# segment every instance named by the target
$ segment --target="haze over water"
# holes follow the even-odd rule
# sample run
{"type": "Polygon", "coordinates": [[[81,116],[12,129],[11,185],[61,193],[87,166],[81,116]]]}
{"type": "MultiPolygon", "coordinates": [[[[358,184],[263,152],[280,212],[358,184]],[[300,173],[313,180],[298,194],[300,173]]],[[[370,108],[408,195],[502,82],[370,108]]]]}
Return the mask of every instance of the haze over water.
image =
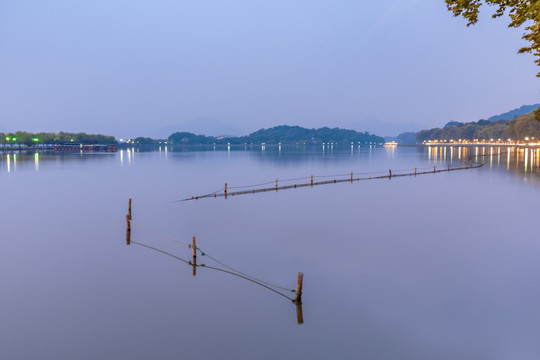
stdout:
{"type": "MultiPolygon", "coordinates": [[[[537,310],[540,299],[540,244],[532,234],[539,190],[540,149],[420,147],[381,148],[336,146],[329,148],[297,146],[247,148],[162,148],[157,151],[123,150],[113,154],[0,153],[1,218],[4,225],[0,253],[0,306],[4,309],[0,329],[0,355],[7,359],[211,358],[240,359],[537,359],[540,355],[540,315],[537,310]],[[477,158],[486,165],[481,168],[418,176],[325,185],[258,194],[180,202],[174,200],[217,191],[227,183],[231,187],[302,177],[412,169],[454,166],[469,155],[489,155],[477,158]],[[195,234],[198,247],[213,257],[252,276],[294,290],[297,272],[304,272],[303,324],[297,324],[297,307],[287,299],[251,282],[201,266],[193,277],[193,268],[181,261],[136,243],[147,245],[191,261],[191,249],[156,234],[189,243],[195,234]],[[133,198],[132,244],[126,246],[126,219],[128,198],[133,198]]],[[[198,256],[198,263],[221,267],[206,256],[198,256]]]]}

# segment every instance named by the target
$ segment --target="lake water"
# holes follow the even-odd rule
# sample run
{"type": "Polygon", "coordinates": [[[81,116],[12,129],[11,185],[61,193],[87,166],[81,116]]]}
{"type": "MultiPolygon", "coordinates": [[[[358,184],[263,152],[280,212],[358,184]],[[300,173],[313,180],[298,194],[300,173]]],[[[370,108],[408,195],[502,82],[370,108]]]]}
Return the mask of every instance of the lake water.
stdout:
{"type": "MultiPolygon", "coordinates": [[[[540,150],[495,148],[347,147],[256,147],[225,148],[164,148],[154,151],[123,150],[113,154],[0,153],[1,218],[0,267],[0,359],[465,359],[536,359],[540,358],[540,245],[536,226],[540,188],[540,150]],[[293,178],[330,175],[424,168],[459,166],[459,158],[481,154],[482,168],[406,177],[335,184],[248,195],[212,198],[181,202],[175,200],[215,192],[227,183],[230,188],[293,178]],[[195,235],[200,249],[227,265],[262,280],[294,290],[298,271],[304,273],[302,324],[298,324],[299,308],[285,297],[239,277],[207,267],[197,267],[195,277],[191,266],[162,252],[190,261],[193,251],[186,246],[195,235]],[[126,246],[126,216],[129,198],[133,198],[131,244],[126,246]]],[[[229,270],[207,256],[198,255],[197,263],[229,270]]],[[[277,290],[292,298],[295,293],[277,290]]]]}

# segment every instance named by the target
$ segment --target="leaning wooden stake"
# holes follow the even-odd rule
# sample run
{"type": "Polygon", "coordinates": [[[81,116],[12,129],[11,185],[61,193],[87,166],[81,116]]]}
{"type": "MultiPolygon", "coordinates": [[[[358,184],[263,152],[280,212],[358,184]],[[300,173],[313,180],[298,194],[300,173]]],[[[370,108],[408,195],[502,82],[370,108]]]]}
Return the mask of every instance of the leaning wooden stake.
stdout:
{"type": "Polygon", "coordinates": [[[296,304],[300,304],[302,303],[301,298],[302,294],[303,282],[303,274],[302,272],[298,272],[297,278],[296,291],[295,289],[296,296],[294,301],[296,304]]]}
{"type": "Polygon", "coordinates": [[[224,194],[226,200],[227,198],[227,186],[228,188],[227,183],[225,183],[224,188],[224,194]]]}
{"type": "Polygon", "coordinates": [[[132,215],[131,206],[132,200],[133,199],[129,198],[129,202],[128,211],[129,220],[132,220],[132,215]]]}
{"type": "Polygon", "coordinates": [[[417,168],[415,168],[415,172],[414,175],[417,176],[417,168]]]}

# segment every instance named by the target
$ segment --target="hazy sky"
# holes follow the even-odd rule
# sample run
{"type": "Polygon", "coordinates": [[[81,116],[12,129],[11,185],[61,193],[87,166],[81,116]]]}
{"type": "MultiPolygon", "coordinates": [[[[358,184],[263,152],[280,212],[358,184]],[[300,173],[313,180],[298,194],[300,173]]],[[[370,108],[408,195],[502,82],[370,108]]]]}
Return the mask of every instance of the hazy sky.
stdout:
{"type": "Polygon", "coordinates": [[[280,124],[300,125],[305,127],[338,126],[388,135],[423,126],[436,127],[450,121],[474,121],[521,106],[540,102],[538,70],[531,55],[518,55],[523,30],[507,29],[508,19],[490,20],[487,13],[476,26],[467,28],[465,20],[455,18],[447,11],[443,0],[385,0],[369,1],[347,0],[274,0],[270,1],[250,0],[99,0],[85,1],[63,0],[0,0],[0,128],[12,130],[102,132],[122,137],[167,135],[176,130],[199,131],[208,134],[240,134],[280,124]]]}

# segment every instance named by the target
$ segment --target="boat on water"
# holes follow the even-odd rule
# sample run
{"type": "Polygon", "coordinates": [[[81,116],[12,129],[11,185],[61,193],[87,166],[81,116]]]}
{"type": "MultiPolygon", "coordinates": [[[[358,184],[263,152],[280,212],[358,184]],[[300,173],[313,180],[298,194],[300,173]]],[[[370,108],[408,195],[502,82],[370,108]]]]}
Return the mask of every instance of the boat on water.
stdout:
{"type": "Polygon", "coordinates": [[[383,146],[388,147],[397,147],[398,143],[394,141],[390,142],[385,142],[383,146]]]}

